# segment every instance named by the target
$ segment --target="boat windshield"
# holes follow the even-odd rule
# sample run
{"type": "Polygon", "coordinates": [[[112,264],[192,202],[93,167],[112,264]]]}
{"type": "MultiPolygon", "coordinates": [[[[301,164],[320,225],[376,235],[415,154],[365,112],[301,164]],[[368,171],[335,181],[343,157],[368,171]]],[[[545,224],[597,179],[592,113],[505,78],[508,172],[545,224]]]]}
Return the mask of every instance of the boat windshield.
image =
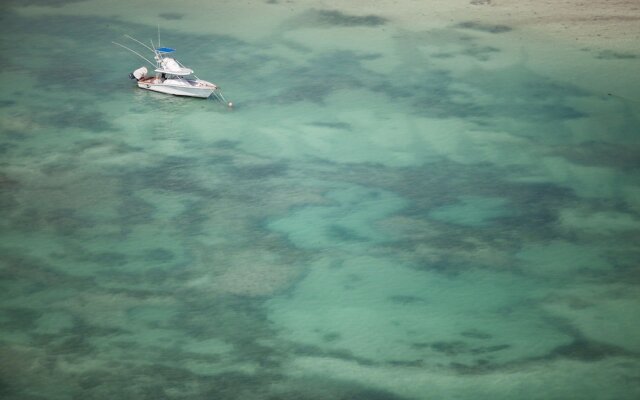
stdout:
{"type": "Polygon", "coordinates": [[[193,70],[182,66],[173,58],[165,57],[167,58],[162,58],[159,62],[160,66],[154,71],[161,73],[176,75],[189,75],[193,73],[193,70]]]}

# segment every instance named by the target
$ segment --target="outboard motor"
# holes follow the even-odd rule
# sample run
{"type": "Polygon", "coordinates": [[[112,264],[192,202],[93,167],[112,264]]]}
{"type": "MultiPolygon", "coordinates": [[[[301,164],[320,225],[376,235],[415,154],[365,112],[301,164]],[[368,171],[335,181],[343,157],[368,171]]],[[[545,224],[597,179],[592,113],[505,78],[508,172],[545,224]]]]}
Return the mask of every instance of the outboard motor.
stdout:
{"type": "Polygon", "coordinates": [[[131,73],[130,72],[129,76],[131,79],[135,79],[138,81],[146,77],[147,72],[148,72],[147,68],[143,66],[143,67],[137,69],[131,73]]]}

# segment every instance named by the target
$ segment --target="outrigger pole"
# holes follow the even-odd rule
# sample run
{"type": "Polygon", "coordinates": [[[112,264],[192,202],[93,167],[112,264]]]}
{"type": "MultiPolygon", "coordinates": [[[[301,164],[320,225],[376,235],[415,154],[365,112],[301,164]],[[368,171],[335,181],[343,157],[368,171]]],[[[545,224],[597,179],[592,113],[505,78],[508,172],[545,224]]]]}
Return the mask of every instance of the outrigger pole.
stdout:
{"type": "Polygon", "coordinates": [[[134,38],[129,35],[123,35],[126,37],[138,43],[146,48],[151,51],[155,53],[156,51],[156,50],[152,48],[140,41],[134,38]]]}
{"type": "Polygon", "coordinates": [[[152,66],[155,68],[157,66],[145,57],[140,54],[134,50],[126,46],[116,42],[111,42],[114,44],[124,48],[125,49],[135,54],[146,61],[152,66]]]}

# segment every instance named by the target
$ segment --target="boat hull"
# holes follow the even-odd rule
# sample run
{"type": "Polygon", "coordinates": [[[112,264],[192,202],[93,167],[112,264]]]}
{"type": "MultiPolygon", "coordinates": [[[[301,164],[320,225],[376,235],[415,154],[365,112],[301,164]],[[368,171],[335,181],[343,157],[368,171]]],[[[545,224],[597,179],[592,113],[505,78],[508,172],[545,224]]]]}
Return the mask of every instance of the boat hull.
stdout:
{"type": "Polygon", "coordinates": [[[139,81],[137,86],[142,89],[179,96],[202,98],[207,98],[216,90],[216,86],[210,86],[205,84],[197,85],[175,85],[164,83],[151,83],[139,81]]]}

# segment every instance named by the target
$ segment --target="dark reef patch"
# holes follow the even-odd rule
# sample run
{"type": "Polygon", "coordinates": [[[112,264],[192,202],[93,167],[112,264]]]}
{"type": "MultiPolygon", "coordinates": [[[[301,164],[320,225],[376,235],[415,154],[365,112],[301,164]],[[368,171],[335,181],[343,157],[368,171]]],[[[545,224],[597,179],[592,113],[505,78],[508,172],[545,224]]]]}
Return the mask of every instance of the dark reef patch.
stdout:
{"type": "Polygon", "coordinates": [[[283,385],[275,385],[271,392],[264,398],[267,400],[327,400],[331,399],[340,400],[410,400],[410,398],[400,396],[384,390],[371,388],[345,380],[332,380],[323,378],[318,376],[313,378],[286,381],[283,385]]]}
{"type": "Polygon", "coordinates": [[[172,12],[168,12],[166,13],[162,13],[158,14],[159,17],[166,20],[181,20],[184,18],[184,14],[172,12]]]}
{"type": "Polygon", "coordinates": [[[285,47],[293,50],[300,53],[305,54],[309,54],[313,52],[312,48],[308,46],[304,45],[292,40],[283,39],[278,43],[285,47]]]}
{"type": "Polygon", "coordinates": [[[153,220],[153,215],[157,208],[149,202],[133,196],[122,196],[122,200],[117,209],[118,215],[122,224],[126,226],[148,223],[153,220]]]}
{"type": "Polygon", "coordinates": [[[464,363],[454,362],[450,363],[449,367],[454,371],[462,375],[478,375],[490,373],[495,371],[498,367],[492,364],[487,360],[483,359],[478,359],[471,363],[464,363]]]}
{"type": "Polygon", "coordinates": [[[484,46],[472,45],[465,48],[462,52],[463,55],[469,56],[481,61],[488,61],[491,57],[492,54],[500,52],[498,48],[491,46],[484,46]]]}
{"type": "Polygon", "coordinates": [[[406,102],[415,114],[435,118],[478,118],[486,116],[488,112],[487,106],[468,100],[469,94],[455,87],[455,82],[450,72],[439,69],[420,71],[412,74],[413,78],[403,80],[404,83],[386,79],[371,79],[370,90],[379,93],[383,93],[397,101],[406,102]]]}
{"type": "Polygon", "coordinates": [[[314,9],[306,13],[305,18],[316,25],[320,26],[343,27],[359,27],[363,26],[368,27],[373,27],[383,25],[388,21],[386,18],[374,15],[368,15],[360,16],[347,14],[336,10],[318,10],[314,9]]]}
{"type": "MultiPolygon", "coordinates": [[[[503,118],[529,124],[537,130],[543,129],[546,123],[550,124],[556,121],[580,118],[587,116],[585,112],[574,107],[568,100],[575,97],[584,97],[590,95],[583,90],[573,85],[561,83],[519,67],[509,67],[494,71],[488,71],[480,68],[469,72],[467,77],[454,79],[449,71],[432,68],[428,63],[424,69],[407,71],[408,78],[401,80],[390,80],[365,70],[361,71],[360,80],[371,90],[378,93],[383,93],[398,102],[407,104],[416,114],[433,118],[460,118],[469,120],[480,126],[492,125],[495,118],[503,118]],[[480,92],[487,98],[481,102],[473,101],[480,92]],[[466,86],[459,86],[462,81],[466,86]]],[[[489,46],[479,46],[471,40],[458,52],[444,53],[445,57],[460,54],[472,57],[480,61],[487,60],[500,49],[489,46]]]]}
{"type": "Polygon", "coordinates": [[[23,331],[35,328],[37,319],[42,315],[42,312],[34,309],[22,307],[7,307],[5,308],[0,308],[0,330],[15,331],[23,331]]]}
{"type": "Polygon", "coordinates": [[[470,353],[475,354],[481,354],[497,352],[511,348],[511,345],[505,344],[500,345],[487,346],[479,347],[475,347],[471,349],[470,348],[470,353]]]}
{"type": "Polygon", "coordinates": [[[327,333],[322,336],[323,341],[328,342],[333,342],[341,338],[341,334],[336,332],[329,332],[331,333],[327,333]]]}
{"type": "Polygon", "coordinates": [[[598,361],[608,357],[623,356],[632,356],[635,354],[617,346],[590,340],[583,338],[576,338],[569,344],[556,347],[550,354],[548,357],[552,359],[560,357],[574,359],[582,361],[598,361]]]}
{"type": "Polygon", "coordinates": [[[87,0],[3,0],[4,5],[32,6],[58,7],[65,6],[63,5],[78,3],[82,2],[87,0]]]}
{"type": "Polygon", "coordinates": [[[455,57],[455,54],[452,52],[437,52],[439,53],[435,53],[431,54],[431,58],[443,59],[447,59],[455,57]]]}
{"type": "MultiPolygon", "coordinates": [[[[10,213],[18,208],[20,204],[13,194],[7,192],[9,191],[3,191],[0,188],[0,215],[5,215],[2,217],[7,218],[6,215],[10,214],[10,213]]],[[[3,146],[0,146],[0,155],[3,154],[2,150],[3,146]]]]}
{"type": "Polygon", "coordinates": [[[265,372],[254,374],[239,372],[225,372],[215,375],[206,377],[206,384],[201,393],[202,398],[210,399],[239,400],[251,398],[263,398],[270,392],[269,387],[282,381],[283,377],[278,374],[265,372]],[[255,397],[258,393],[262,397],[255,397]]]}
{"type": "Polygon", "coordinates": [[[214,142],[213,146],[218,149],[225,150],[233,150],[238,148],[238,147],[241,143],[240,141],[228,140],[220,140],[215,142],[214,142]]]}
{"type": "Polygon", "coordinates": [[[347,123],[341,122],[331,122],[317,121],[309,124],[309,125],[323,128],[327,128],[339,130],[352,130],[352,125],[347,123]]]}
{"type": "Polygon", "coordinates": [[[599,52],[596,56],[597,59],[612,60],[634,60],[640,58],[639,54],[635,54],[626,52],[619,52],[611,50],[605,50],[599,52]]]}
{"type": "Polygon", "coordinates": [[[50,106],[46,108],[42,108],[37,114],[34,114],[34,120],[39,124],[50,127],[59,128],[77,128],[98,133],[108,131],[114,131],[115,127],[110,121],[106,114],[94,108],[90,109],[85,105],[74,106],[74,109],[69,109],[66,103],[63,109],[55,106],[50,106]]]}
{"type": "Polygon", "coordinates": [[[48,225],[53,227],[58,234],[65,236],[75,235],[80,229],[88,229],[95,226],[95,222],[88,218],[87,217],[79,216],[76,210],[65,208],[51,210],[45,217],[45,220],[48,225]]]}
{"type": "Polygon", "coordinates": [[[288,78],[288,85],[283,87],[277,94],[265,100],[270,103],[283,104],[288,104],[300,101],[309,101],[323,105],[326,97],[337,90],[362,88],[366,87],[368,81],[374,81],[377,75],[368,70],[362,65],[362,61],[368,59],[371,55],[351,51],[341,50],[323,53],[310,59],[304,64],[291,67],[279,72],[272,78],[266,78],[279,81],[285,73],[288,78]]]}
{"type": "Polygon", "coordinates": [[[574,163],[582,165],[611,167],[624,169],[628,168],[635,169],[640,168],[640,146],[631,144],[617,144],[598,141],[590,141],[569,146],[560,146],[555,148],[554,153],[559,155],[574,163]]]}
{"type": "Polygon", "coordinates": [[[471,21],[468,21],[457,24],[456,27],[471,30],[495,34],[508,32],[514,30],[510,27],[505,25],[495,25],[485,24],[477,22],[471,21]]]}
{"type": "MultiPolygon", "coordinates": [[[[9,226],[17,232],[35,232],[47,228],[46,217],[46,212],[36,208],[30,207],[26,207],[16,214],[11,216],[9,220],[9,226]]],[[[60,231],[64,233],[64,230],[60,231]]]]}
{"type": "Polygon", "coordinates": [[[92,254],[86,258],[87,260],[102,266],[115,267],[126,265],[128,259],[127,255],[117,252],[109,251],[92,254]]]}
{"type": "Polygon", "coordinates": [[[397,239],[379,245],[378,250],[406,261],[410,267],[420,270],[428,270],[448,275],[453,277],[471,269],[512,270],[519,265],[512,250],[531,240],[546,240],[550,237],[560,237],[566,234],[558,227],[559,210],[578,205],[580,200],[573,191],[564,187],[547,183],[522,183],[510,178],[519,171],[503,169],[487,164],[463,164],[442,160],[417,167],[390,169],[373,165],[361,166],[351,165],[345,176],[358,185],[377,187],[396,193],[408,201],[410,205],[399,212],[389,221],[397,239]],[[509,213],[495,218],[487,226],[459,226],[435,220],[429,216],[432,210],[457,202],[466,196],[476,196],[503,199],[504,204],[508,204],[509,213]]]}
{"type": "Polygon", "coordinates": [[[387,362],[386,364],[393,366],[402,367],[419,368],[424,366],[424,360],[420,359],[416,359],[416,360],[407,361],[403,360],[392,360],[387,362]]]}
{"type": "Polygon", "coordinates": [[[16,189],[19,185],[18,181],[12,178],[8,175],[2,172],[0,172],[0,189],[3,193],[6,191],[8,191],[16,189]]]}
{"type": "Polygon", "coordinates": [[[169,262],[176,258],[175,257],[174,253],[167,249],[161,248],[152,248],[144,251],[144,260],[151,262],[169,262]]]}
{"type": "Polygon", "coordinates": [[[424,298],[416,296],[406,295],[395,295],[393,296],[389,296],[388,299],[390,302],[402,305],[413,304],[426,304],[427,302],[424,298]]]}
{"type": "Polygon", "coordinates": [[[183,194],[192,194],[197,196],[210,197],[216,196],[211,191],[201,186],[192,176],[192,169],[196,166],[200,166],[201,162],[194,158],[172,156],[168,156],[150,167],[134,168],[123,170],[120,178],[123,183],[123,195],[133,196],[134,189],[145,188],[154,189],[183,194]]]}
{"type": "Polygon", "coordinates": [[[189,201],[184,203],[186,208],[178,215],[172,219],[172,222],[179,231],[185,234],[192,235],[196,235],[202,232],[203,227],[208,218],[206,214],[203,211],[205,205],[201,202],[189,201]]]}
{"type": "Polygon", "coordinates": [[[493,337],[492,335],[479,330],[473,329],[465,331],[464,331],[460,333],[461,336],[474,339],[480,339],[484,340],[486,339],[490,339],[493,337]]]}
{"type": "Polygon", "coordinates": [[[470,351],[468,344],[464,342],[460,341],[448,341],[446,342],[442,341],[440,342],[435,342],[430,344],[429,347],[433,350],[437,352],[443,353],[449,356],[454,356],[459,354],[466,353],[470,351]]]}
{"type": "MultiPolygon", "coordinates": [[[[0,215],[8,215],[20,205],[14,194],[21,186],[18,181],[12,178],[7,174],[0,172],[0,215]]],[[[3,150],[9,148],[9,145],[5,146],[0,145],[0,154],[3,154],[3,150]]]]}
{"type": "Polygon", "coordinates": [[[55,341],[48,346],[47,347],[47,352],[54,356],[86,356],[95,353],[96,349],[85,336],[74,335],[72,336],[65,336],[63,339],[55,341]]]}
{"type": "Polygon", "coordinates": [[[267,322],[260,302],[236,297],[214,298],[214,299],[203,297],[201,292],[195,293],[187,291],[179,291],[176,295],[180,300],[183,307],[171,322],[174,326],[178,326],[188,337],[199,338],[220,338],[235,345],[236,349],[235,357],[239,360],[254,360],[272,356],[275,350],[270,350],[266,354],[263,347],[258,343],[259,339],[272,336],[273,332],[267,322]],[[211,315],[216,315],[216,324],[211,324],[211,315]]]}
{"type": "Polygon", "coordinates": [[[332,224],[327,227],[327,235],[336,241],[341,242],[365,242],[369,239],[359,234],[354,230],[342,225],[338,224],[332,224]]]}
{"type": "Polygon", "coordinates": [[[310,101],[319,104],[323,104],[326,97],[332,92],[332,88],[328,85],[317,82],[307,81],[306,82],[292,87],[286,88],[273,98],[268,101],[271,102],[276,101],[274,102],[281,104],[289,104],[304,101],[310,101]]]}
{"type": "Polygon", "coordinates": [[[523,81],[516,88],[528,97],[540,101],[545,101],[556,98],[575,97],[586,97],[590,95],[587,91],[576,86],[551,80],[551,79],[533,74],[534,73],[528,74],[523,81]]]}
{"type": "Polygon", "coordinates": [[[73,397],[79,397],[95,399],[138,399],[142,400],[163,399],[176,399],[199,398],[201,393],[193,392],[196,388],[201,390],[208,387],[205,383],[205,379],[179,366],[170,366],[163,363],[143,364],[135,367],[129,363],[123,362],[114,362],[109,369],[97,368],[76,374],[73,381],[67,385],[72,388],[73,397]],[[170,394],[173,392],[180,392],[180,397],[170,394]]]}
{"type": "Polygon", "coordinates": [[[258,165],[243,165],[230,167],[229,172],[235,177],[239,179],[266,179],[274,177],[281,177],[286,175],[288,171],[288,164],[284,162],[275,162],[271,163],[258,165]]]}
{"type": "Polygon", "coordinates": [[[37,258],[28,256],[22,249],[0,248],[2,255],[0,262],[0,282],[10,283],[5,289],[5,295],[10,295],[16,291],[22,289],[21,284],[28,285],[29,290],[33,292],[47,289],[52,286],[63,285],[67,285],[71,287],[79,286],[84,287],[92,283],[90,279],[74,277],[68,276],[59,272],[47,263],[37,258]]]}
{"type": "MultiPolygon", "coordinates": [[[[537,119],[541,121],[544,121],[550,118],[554,120],[566,120],[584,118],[589,115],[570,106],[557,104],[555,105],[538,105],[532,108],[537,115],[538,116],[531,116],[531,119],[537,119]]],[[[520,115],[524,115],[528,112],[532,111],[530,106],[523,105],[522,107],[514,106],[511,111],[520,115]]]]}
{"type": "MultiPolygon", "coordinates": [[[[560,83],[521,68],[510,67],[497,71],[484,71],[478,76],[474,73],[469,77],[472,81],[472,86],[484,93],[490,94],[491,99],[483,105],[471,108],[475,113],[466,115],[457,112],[454,116],[472,116],[481,120],[487,116],[491,118],[500,117],[530,123],[539,130],[547,123],[585,117],[586,113],[568,104],[568,99],[575,97],[583,97],[588,95],[585,91],[573,85],[560,83]]],[[[468,104],[458,101],[448,108],[456,112],[456,108],[469,109],[468,104]]],[[[450,96],[456,92],[447,94],[450,96]]]]}
{"type": "MultiPolygon", "coordinates": [[[[541,183],[520,183],[504,180],[510,176],[509,171],[503,171],[484,164],[466,165],[443,161],[418,167],[404,169],[385,182],[388,189],[400,194],[412,202],[412,207],[402,212],[410,218],[423,218],[429,215],[431,210],[450,204],[456,203],[461,196],[472,195],[501,198],[507,200],[513,212],[509,217],[500,218],[500,227],[494,231],[498,235],[513,233],[511,232],[501,232],[506,226],[512,229],[526,229],[531,232],[533,222],[537,228],[545,228],[555,221],[557,208],[575,203],[577,196],[570,190],[557,185],[541,183]]],[[[456,243],[468,246],[460,236],[459,228],[450,227],[450,232],[457,235],[446,240],[456,248],[456,243]]],[[[484,227],[485,234],[491,233],[491,228],[484,227]]],[[[472,234],[472,229],[466,227],[463,231],[472,234]]]]}
{"type": "Polygon", "coordinates": [[[310,357],[326,357],[349,361],[365,366],[370,366],[377,364],[372,360],[354,355],[351,351],[342,349],[328,349],[314,345],[300,344],[291,344],[290,349],[289,349],[293,354],[310,357]]]}

